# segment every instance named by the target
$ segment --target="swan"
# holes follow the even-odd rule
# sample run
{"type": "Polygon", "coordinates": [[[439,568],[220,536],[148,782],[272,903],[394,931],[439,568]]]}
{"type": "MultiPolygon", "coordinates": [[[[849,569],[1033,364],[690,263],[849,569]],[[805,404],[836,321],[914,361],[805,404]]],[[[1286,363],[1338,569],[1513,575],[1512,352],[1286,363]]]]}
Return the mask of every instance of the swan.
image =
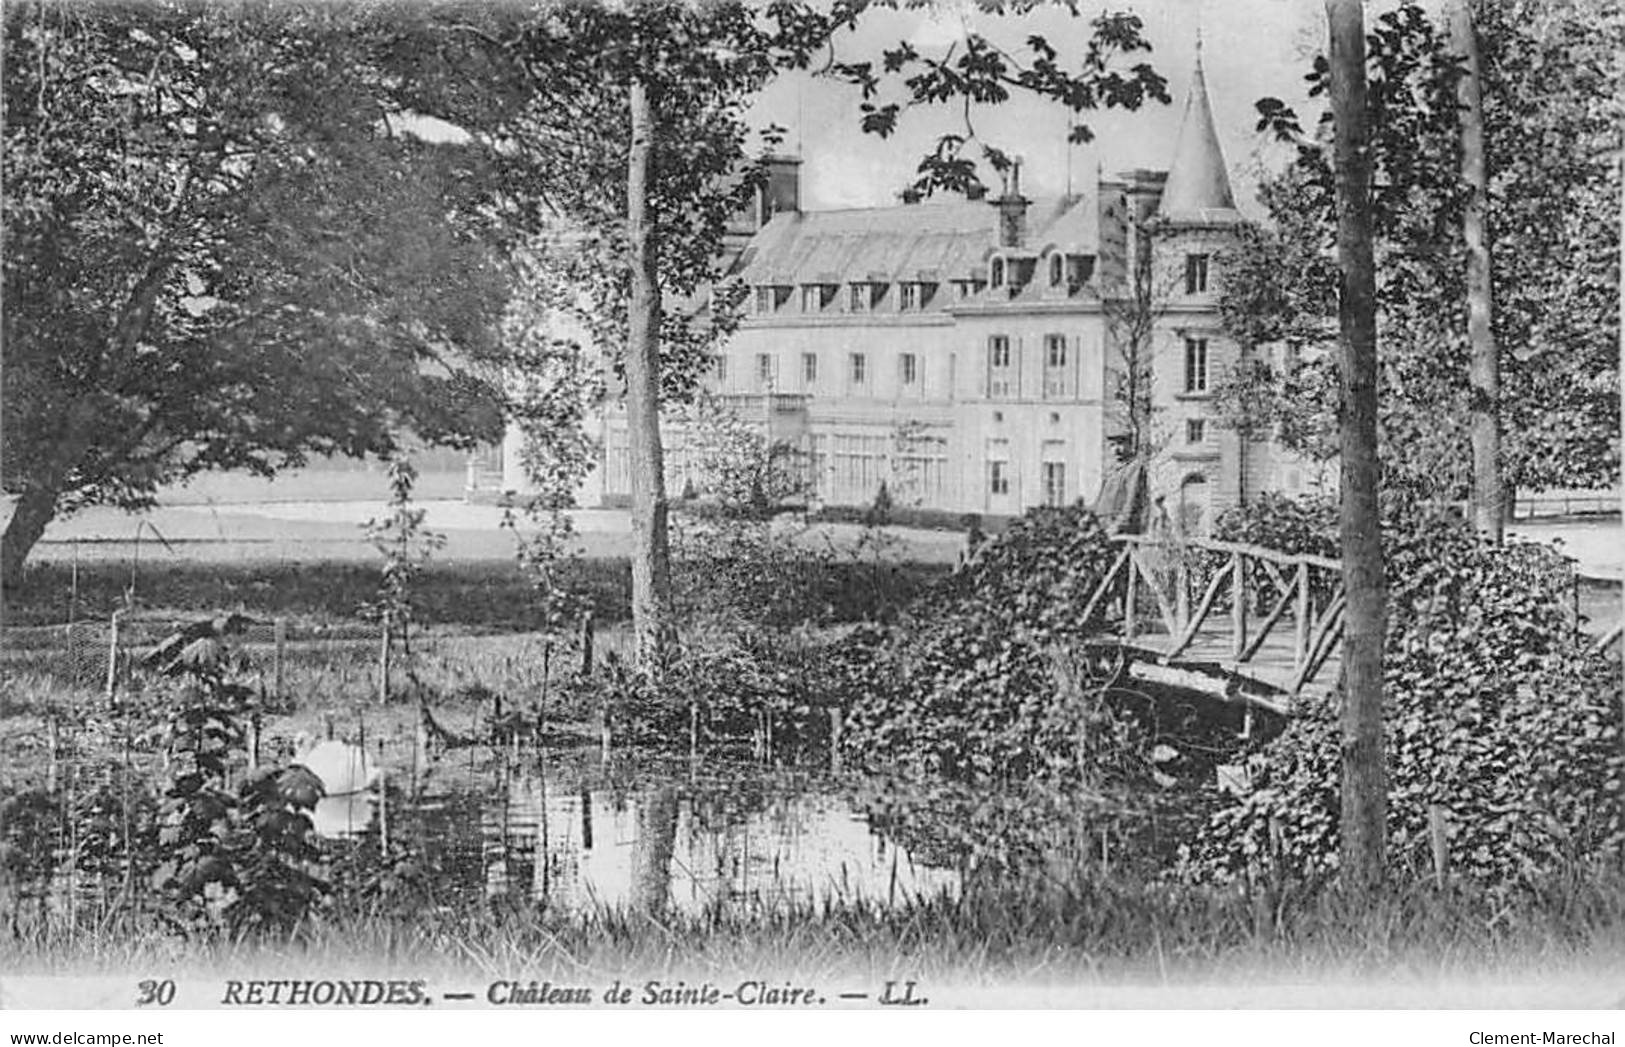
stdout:
{"type": "Polygon", "coordinates": [[[320,780],[327,797],[345,796],[366,791],[376,783],[379,777],[379,768],[370,760],[362,747],[351,743],[330,739],[313,744],[308,733],[302,733],[295,738],[295,754],[292,762],[306,768],[320,780]]]}

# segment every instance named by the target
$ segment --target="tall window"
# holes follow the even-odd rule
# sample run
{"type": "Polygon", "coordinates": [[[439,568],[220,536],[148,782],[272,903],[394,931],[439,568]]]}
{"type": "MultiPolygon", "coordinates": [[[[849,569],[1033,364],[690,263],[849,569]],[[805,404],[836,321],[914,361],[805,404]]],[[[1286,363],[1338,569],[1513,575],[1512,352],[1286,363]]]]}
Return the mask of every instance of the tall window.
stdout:
{"type": "Polygon", "coordinates": [[[862,353],[851,353],[850,358],[850,376],[851,384],[855,387],[860,387],[866,384],[866,356],[862,353]]]}
{"type": "Polygon", "coordinates": [[[920,285],[915,283],[904,283],[900,285],[899,302],[899,310],[904,311],[914,310],[920,308],[920,285]]]}
{"type": "Polygon", "coordinates": [[[721,354],[716,354],[712,359],[714,373],[716,380],[720,384],[725,383],[727,379],[727,359],[725,355],[721,354]]]}
{"type": "Polygon", "coordinates": [[[774,311],[775,299],[774,287],[769,286],[756,286],[755,291],[755,312],[760,313],[769,313],[774,311]]]}
{"type": "Polygon", "coordinates": [[[773,384],[773,358],[771,354],[759,352],[756,356],[756,375],[758,386],[764,390],[773,384]]]}
{"type": "Polygon", "coordinates": [[[1201,444],[1205,442],[1206,436],[1205,419],[1188,419],[1186,423],[1186,444],[1201,444]]]}
{"type": "Polygon", "coordinates": [[[993,495],[1008,495],[1010,490],[1009,462],[999,460],[988,461],[989,493],[993,495]]]}
{"type": "Polygon", "coordinates": [[[833,444],[834,496],[838,498],[867,500],[873,497],[880,483],[886,479],[887,458],[891,443],[889,437],[848,434],[835,434],[833,444]]]}
{"type": "Polygon", "coordinates": [[[870,290],[867,284],[854,283],[849,285],[849,297],[848,304],[850,312],[867,312],[870,300],[870,290]]]}
{"type": "Polygon", "coordinates": [[[1185,289],[1187,294],[1196,294],[1208,292],[1209,287],[1209,254],[1190,254],[1186,256],[1185,289]]]}
{"type": "Polygon", "coordinates": [[[1012,470],[1009,458],[1009,441],[1004,439],[996,439],[988,441],[987,462],[988,492],[990,496],[1005,496],[1010,494],[1012,470]]]}
{"type": "Polygon", "coordinates": [[[1061,254],[1053,254],[1049,262],[1049,279],[1052,286],[1060,286],[1064,278],[1065,260],[1061,254]]]}
{"type": "Polygon", "coordinates": [[[995,288],[999,288],[1003,286],[1005,281],[1005,263],[1003,259],[997,258],[993,260],[991,267],[991,286],[995,288]]]}
{"type": "Polygon", "coordinates": [[[809,387],[816,385],[818,376],[818,358],[816,353],[802,353],[802,372],[805,385],[809,387]]]}
{"type": "Polygon", "coordinates": [[[1068,366],[1068,349],[1066,336],[1060,334],[1045,335],[1044,366],[1044,382],[1043,389],[1045,398],[1054,399],[1066,398],[1072,394],[1071,372],[1068,366]]]}
{"type": "Polygon", "coordinates": [[[1185,342],[1185,393],[1205,393],[1208,389],[1208,342],[1206,338],[1186,337],[1185,342]]]}
{"type": "Polygon", "coordinates": [[[905,386],[911,386],[915,384],[918,378],[917,357],[912,353],[902,353],[899,358],[900,366],[900,381],[905,386]]]}
{"type": "Polygon", "coordinates": [[[801,289],[802,312],[815,313],[821,311],[824,305],[823,290],[820,285],[803,285],[801,289]]]}
{"type": "Polygon", "coordinates": [[[989,350],[988,397],[993,398],[1007,398],[1015,394],[1014,370],[1012,366],[1012,355],[1009,337],[1002,335],[995,335],[989,339],[989,350]]]}
{"type": "Polygon", "coordinates": [[[1066,463],[1059,461],[1044,461],[1042,465],[1042,475],[1044,504],[1053,507],[1060,507],[1066,505],[1066,463]]]}

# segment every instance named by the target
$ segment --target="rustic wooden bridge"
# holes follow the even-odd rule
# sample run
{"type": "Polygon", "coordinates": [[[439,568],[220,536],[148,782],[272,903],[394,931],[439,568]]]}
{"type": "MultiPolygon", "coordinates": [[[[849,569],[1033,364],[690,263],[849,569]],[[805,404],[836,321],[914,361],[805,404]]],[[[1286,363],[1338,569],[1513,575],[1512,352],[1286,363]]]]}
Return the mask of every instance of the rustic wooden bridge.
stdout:
{"type": "Polygon", "coordinates": [[[1202,692],[1224,700],[1289,716],[1298,698],[1328,691],[1337,681],[1346,600],[1339,560],[1307,554],[1289,554],[1259,546],[1202,539],[1175,541],[1144,535],[1117,535],[1112,540],[1122,548],[1083,610],[1084,621],[1101,614],[1107,628],[1091,636],[1088,646],[1104,659],[1117,659],[1128,678],[1202,692]]]}

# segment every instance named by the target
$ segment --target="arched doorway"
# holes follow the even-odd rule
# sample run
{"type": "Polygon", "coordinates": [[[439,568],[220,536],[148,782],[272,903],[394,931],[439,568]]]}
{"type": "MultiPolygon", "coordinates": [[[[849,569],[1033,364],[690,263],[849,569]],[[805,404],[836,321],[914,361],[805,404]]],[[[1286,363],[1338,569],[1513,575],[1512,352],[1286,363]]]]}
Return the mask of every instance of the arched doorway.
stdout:
{"type": "Polygon", "coordinates": [[[1205,476],[1201,474],[1191,474],[1185,478],[1180,487],[1178,501],[1177,525],[1181,533],[1190,537],[1204,537],[1208,535],[1211,522],[1211,490],[1205,476]]]}

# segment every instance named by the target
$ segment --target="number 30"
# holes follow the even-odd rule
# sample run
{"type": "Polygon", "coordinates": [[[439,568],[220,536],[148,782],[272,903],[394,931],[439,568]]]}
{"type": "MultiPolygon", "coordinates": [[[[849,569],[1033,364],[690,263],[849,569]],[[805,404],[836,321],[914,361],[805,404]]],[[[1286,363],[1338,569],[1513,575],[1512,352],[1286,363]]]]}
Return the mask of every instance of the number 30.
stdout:
{"type": "Polygon", "coordinates": [[[175,996],[176,989],[174,981],[166,979],[162,981],[146,980],[139,983],[138,992],[137,1006],[149,1005],[155,1003],[160,1006],[166,1006],[172,1002],[175,996]]]}

